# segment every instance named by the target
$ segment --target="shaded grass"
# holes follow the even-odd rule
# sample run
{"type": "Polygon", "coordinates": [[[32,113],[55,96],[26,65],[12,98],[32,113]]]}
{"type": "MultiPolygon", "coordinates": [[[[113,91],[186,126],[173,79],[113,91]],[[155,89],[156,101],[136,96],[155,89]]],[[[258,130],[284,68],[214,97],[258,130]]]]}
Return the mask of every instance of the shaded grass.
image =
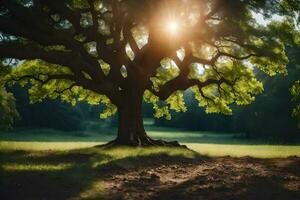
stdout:
{"type": "MultiPolygon", "coordinates": [[[[208,156],[227,156],[238,157],[249,156],[259,158],[283,158],[291,156],[296,156],[300,157],[300,146],[286,145],[250,145],[244,144],[240,145],[236,144],[207,144],[189,143],[185,143],[189,148],[200,154],[208,156]]],[[[23,150],[35,151],[42,150],[64,151],[69,150],[87,148],[92,147],[99,144],[103,144],[100,142],[22,142],[2,141],[0,144],[0,151],[23,150]]],[[[137,156],[147,154],[142,148],[134,149],[128,149],[124,148],[121,150],[111,150],[109,154],[113,154],[110,156],[116,156],[127,155],[137,156]]],[[[161,148],[151,148],[146,151],[151,152],[161,151],[161,148]]],[[[173,149],[169,153],[170,155],[177,152],[173,149]]]]}
{"type": "MultiPolygon", "coordinates": [[[[187,145],[191,149],[201,154],[209,156],[228,156],[237,157],[248,156],[260,158],[272,158],[279,157],[300,156],[300,145],[287,145],[267,144],[264,142],[256,140],[250,140],[242,139],[240,134],[213,133],[209,132],[198,132],[186,131],[178,129],[174,129],[157,127],[153,127],[148,130],[150,136],[157,139],[176,140],[187,145]]],[[[94,132],[82,132],[70,133],[45,129],[39,130],[20,130],[15,132],[3,133],[0,134],[0,151],[13,150],[48,150],[61,151],[77,149],[88,148],[108,141],[114,138],[113,130],[102,130],[101,134],[94,132]]]]}
{"type": "MultiPolygon", "coordinates": [[[[287,143],[283,141],[276,141],[257,139],[253,139],[245,138],[243,134],[237,133],[221,133],[202,131],[188,131],[180,129],[160,127],[148,126],[147,131],[150,137],[152,137],[156,139],[169,140],[171,141],[176,140],[182,143],[192,143],[215,144],[259,144],[287,144],[300,145],[300,138],[294,139],[292,143],[287,143]]],[[[87,131],[67,132],[49,129],[27,129],[21,130],[17,129],[11,132],[6,132],[0,133],[0,141],[21,141],[44,142],[106,142],[110,141],[114,139],[116,135],[116,130],[112,128],[105,128],[107,129],[97,130],[98,131],[92,130],[87,131]]]]}
{"type": "Polygon", "coordinates": [[[11,132],[7,132],[1,133],[0,131],[0,140],[5,141],[28,141],[59,142],[63,141],[64,142],[74,142],[79,141],[81,142],[108,141],[113,139],[115,135],[113,133],[114,130],[103,130],[100,132],[102,133],[89,131],[89,132],[82,131],[72,132],[66,132],[57,130],[47,129],[26,129],[22,130],[15,130],[11,132]]]}
{"type": "Polygon", "coordinates": [[[55,151],[51,150],[43,151],[32,150],[0,149],[0,189],[1,199],[56,199],[102,199],[106,195],[102,183],[103,178],[106,176],[108,170],[118,173],[123,170],[139,167],[151,166],[158,162],[167,163],[182,162],[187,159],[190,160],[195,159],[198,155],[194,152],[185,149],[169,148],[120,148],[105,150],[98,148],[91,148],[55,151]]]}
{"type": "MultiPolygon", "coordinates": [[[[37,142],[5,142],[1,142],[0,155],[0,192],[2,200],[25,199],[31,200],[40,199],[72,199],[76,200],[91,199],[102,199],[106,197],[108,191],[105,190],[104,181],[109,180],[116,175],[125,174],[130,171],[135,171],[139,169],[153,169],[160,168],[160,166],[177,165],[187,166],[193,163],[197,165],[210,160],[210,158],[204,157],[196,152],[182,148],[153,147],[147,148],[137,148],[121,147],[109,149],[104,149],[93,147],[86,148],[89,145],[94,145],[94,143],[76,143],[56,144],[56,142],[45,142],[41,143],[37,142]],[[52,149],[57,146],[57,150],[52,149]]],[[[294,153],[298,155],[300,151],[299,147],[287,146],[278,146],[277,150],[272,149],[267,145],[263,146],[255,145],[233,145],[189,144],[189,147],[205,154],[218,156],[231,151],[231,155],[239,156],[248,153],[255,153],[256,158],[261,150],[272,151],[276,151],[274,155],[263,153],[264,157],[268,157],[283,155],[281,151],[285,149],[289,152],[286,156],[294,153]],[[207,152],[201,150],[206,148],[207,152]]],[[[191,180],[191,183],[187,182],[188,186],[197,184],[191,180]]],[[[164,195],[158,192],[158,195],[164,195]]],[[[138,182],[139,185],[144,183],[138,182]]]]}
{"type": "MultiPolygon", "coordinates": [[[[105,134],[104,135],[90,133],[81,135],[68,135],[64,133],[61,135],[55,132],[45,132],[41,135],[36,133],[8,133],[0,136],[0,171],[0,199],[6,200],[21,199],[35,200],[36,199],[53,199],[57,200],[64,199],[102,199],[107,196],[104,184],[104,180],[110,180],[112,176],[124,173],[138,169],[155,169],[163,165],[167,166],[172,164],[193,163],[197,164],[202,163],[203,155],[212,156],[227,156],[238,157],[249,156],[259,158],[274,158],[294,156],[300,156],[300,146],[286,145],[262,145],[256,142],[241,140],[233,135],[212,134],[208,133],[187,132],[166,130],[151,130],[150,135],[156,138],[163,138],[169,140],[178,140],[188,146],[192,151],[180,148],[164,148],[160,147],[142,148],[127,148],[123,147],[110,149],[102,149],[93,147],[113,138],[113,135],[105,134]],[[9,141],[2,141],[6,138],[9,141]]],[[[199,180],[201,181],[204,177],[200,177],[194,181],[187,182],[187,186],[193,185],[197,185],[199,180]]],[[[174,194],[174,198],[178,198],[175,190],[165,191],[166,194],[174,194]]],[[[253,185],[256,185],[257,180],[253,180],[253,185]]],[[[216,195],[223,192],[215,191],[216,195]]],[[[185,185],[179,185],[180,189],[185,185]]],[[[138,185],[143,184],[138,181],[138,185]]]]}
{"type": "Polygon", "coordinates": [[[1,153],[1,166],[0,175],[1,179],[0,186],[1,199],[68,199],[90,185],[91,180],[93,180],[93,171],[89,170],[88,161],[88,156],[84,163],[82,160],[74,158],[68,160],[69,153],[65,152],[37,151],[33,152],[29,151],[6,151],[1,153]]]}

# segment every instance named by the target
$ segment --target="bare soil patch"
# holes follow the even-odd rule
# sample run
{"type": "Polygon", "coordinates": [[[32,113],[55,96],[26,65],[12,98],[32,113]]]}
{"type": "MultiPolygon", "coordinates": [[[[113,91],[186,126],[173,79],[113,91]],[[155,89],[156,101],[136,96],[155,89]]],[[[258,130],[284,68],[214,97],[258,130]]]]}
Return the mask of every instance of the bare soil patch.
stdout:
{"type": "Polygon", "coordinates": [[[291,157],[284,159],[257,159],[248,157],[240,158],[225,157],[188,160],[171,160],[167,158],[154,159],[146,161],[130,167],[119,170],[109,170],[105,172],[104,179],[105,190],[107,191],[107,199],[164,199],[181,200],[185,199],[228,200],[258,200],[262,199],[267,200],[300,200],[300,158],[295,157],[291,157]]]}

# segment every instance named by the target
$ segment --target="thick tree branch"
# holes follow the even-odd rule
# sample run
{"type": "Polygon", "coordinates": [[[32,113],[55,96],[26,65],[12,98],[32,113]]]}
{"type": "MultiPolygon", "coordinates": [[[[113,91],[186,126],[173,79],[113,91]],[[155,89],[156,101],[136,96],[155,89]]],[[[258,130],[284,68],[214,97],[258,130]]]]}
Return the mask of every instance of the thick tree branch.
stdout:
{"type": "Polygon", "coordinates": [[[32,31],[32,27],[28,27],[26,26],[22,23],[14,19],[2,17],[0,17],[0,30],[4,33],[15,36],[20,37],[24,37],[43,45],[58,45],[61,43],[48,37],[47,34],[40,32],[37,30],[32,31]]]}
{"type": "Polygon", "coordinates": [[[41,84],[45,84],[52,80],[58,79],[65,80],[75,81],[75,76],[66,74],[51,74],[53,75],[45,74],[38,74],[36,75],[25,75],[18,77],[11,77],[12,80],[17,82],[22,80],[25,79],[32,79],[41,83],[41,84]],[[40,78],[40,76],[47,76],[47,78],[45,79],[40,78]]]}
{"type": "Polygon", "coordinates": [[[205,20],[207,20],[214,16],[221,8],[222,7],[221,3],[222,5],[221,1],[218,1],[215,6],[211,8],[210,12],[206,15],[205,14],[205,18],[204,16],[205,20]]]}
{"type": "MultiPolygon", "coordinates": [[[[37,14],[39,12],[33,12],[19,5],[13,1],[4,1],[4,5],[8,8],[11,15],[14,20],[23,24],[27,31],[31,30],[33,36],[29,36],[28,38],[41,44],[45,46],[44,40],[38,40],[39,36],[35,37],[37,35],[43,35],[49,37],[48,40],[52,40],[56,44],[64,45],[66,48],[78,53],[83,61],[84,60],[88,63],[84,66],[89,74],[94,80],[101,81],[105,79],[105,76],[103,72],[99,67],[98,61],[88,54],[85,48],[79,42],[74,39],[72,35],[64,34],[66,33],[60,30],[57,30],[49,24],[48,24],[43,20],[39,19],[43,16],[37,14]]],[[[17,36],[27,36],[27,34],[18,33],[17,36]]],[[[17,31],[13,31],[15,32],[20,31],[17,26],[17,31]]]]}
{"type": "Polygon", "coordinates": [[[0,44],[0,58],[9,58],[26,59],[30,60],[35,59],[41,59],[50,63],[56,64],[64,66],[70,67],[73,72],[78,71],[80,68],[80,62],[75,58],[77,57],[75,53],[53,50],[45,50],[42,48],[36,45],[30,44],[24,44],[17,42],[7,42],[9,43],[0,44]],[[69,64],[72,63],[71,65],[69,64]]]}
{"type": "Polygon", "coordinates": [[[156,91],[151,87],[148,88],[151,92],[157,96],[162,100],[166,100],[171,94],[178,90],[182,90],[183,91],[193,86],[198,86],[200,90],[205,87],[212,84],[216,84],[219,86],[223,83],[233,86],[234,82],[228,80],[222,77],[221,79],[207,79],[206,81],[202,82],[198,80],[194,79],[191,79],[183,81],[181,80],[180,84],[178,80],[179,79],[174,79],[171,81],[162,86],[159,90],[160,91],[156,91]]]}
{"type": "Polygon", "coordinates": [[[22,80],[25,79],[32,79],[42,84],[47,84],[49,81],[54,80],[67,80],[72,81],[72,87],[75,86],[79,86],[84,88],[85,89],[90,90],[96,93],[101,94],[107,95],[111,100],[114,104],[118,105],[121,103],[118,95],[118,91],[109,83],[107,83],[97,84],[90,80],[81,77],[77,77],[73,75],[67,74],[48,74],[38,73],[40,74],[32,75],[24,75],[19,77],[15,77],[11,76],[12,80],[17,82],[22,80]],[[41,76],[45,76],[47,78],[42,78],[41,76]]]}

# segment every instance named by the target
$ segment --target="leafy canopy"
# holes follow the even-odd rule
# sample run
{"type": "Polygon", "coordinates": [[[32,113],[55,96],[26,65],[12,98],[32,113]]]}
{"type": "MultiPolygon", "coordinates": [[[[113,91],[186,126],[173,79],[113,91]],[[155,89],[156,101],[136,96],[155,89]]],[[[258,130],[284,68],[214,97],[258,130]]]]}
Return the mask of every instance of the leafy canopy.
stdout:
{"type": "MultiPolygon", "coordinates": [[[[285,51],[286,46],[299,45],[299,33],[296,28],[299,22],[300,1],[296,0],[139,0],[5,0],[0,2],[0,34],[7,39],[0,40],[0,55],[1,59],[12,58],[20,59],[20,62],[5,80],[11,83],[18,83],[23,86],[28,85],[32,103],[47,98],[59,98],[74,105],[79,101],[85,101],[91,104],[104,103],[108,107],[100,116],[104,118],[113,114],[126,103],[126,95],[134,93],[143,95],[146,102],[153,104],[156,117],[171,118],[170,109],[179,112],[184,112],[186,108],[183,96],[184,91],[190,89],[199,103],[208,113],[217,113],[232,114],[231,104],[245,105],[251,103],[257,94],[263,92],[263,85],[256,77],[255,71],[258,69],[272,76],[279,73],[287,74],[286,66],[288,61],[285,51]],[[269,23],[263,26],[257,19],[257,14],[262,15],[269,23]],[[273,21],[275,15],[278,19],[273,21]]],[[[297,83],[291,92],[299,94],[297,83]]]]}

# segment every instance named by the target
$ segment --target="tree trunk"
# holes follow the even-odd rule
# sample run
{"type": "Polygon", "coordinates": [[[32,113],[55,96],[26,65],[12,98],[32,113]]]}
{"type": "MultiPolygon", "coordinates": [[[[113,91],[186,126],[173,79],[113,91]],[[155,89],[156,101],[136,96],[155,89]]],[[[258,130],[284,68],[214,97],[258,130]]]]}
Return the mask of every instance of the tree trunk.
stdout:
{"type": "Polygon", "coordinates": [[[142,114],[142,103],[143,97],[141,93],[136,91],[137,92],[132,92],[125,96],[124,101],[124,106],[118,108],[118,135],[116,141],[117,144],[126,145],[141,146],[148,137],[144,129],[142,114]]]}
{"type": "MultiPolygon", "coordinates": [[[[152,139],[147,135],[143,125],[142,108],[143,96],[143,92],[135,91],[130,92],[126,92],[122,101],[124,101],[123,106],[118,106],[118,134],[117,138],[113,141],[105,145],[106,146],[122,145],[129,146],[182,146],[176,141],[171,142],[167,142],[160,140],[156,140],[152,139]]],[[[184,145],[181,147],[185,147],[184,145]]]]}
{"type": "MultiPolygon", "coordinates": [[[[120,100],[122,102],[119,104],[117,104],[118,110],[118,134],[116,139],[104,145],[99,145],[101,146],[108,147],[117,145],[134,146],[182,146],[176,141],[171,142],[167,142],[160,140],[155,140],[150,138],[147,134],[144,128],[142,112],[143,95],[146,87],[142,84],[147,82],[144,80],[129,79],[126,85],[121,88],[122,96],[120,100]]],[[[186,147],[183,144],[182,147],[186,147]]],[[[137,77],[142,77],[141,75],[137,77]]]]}

